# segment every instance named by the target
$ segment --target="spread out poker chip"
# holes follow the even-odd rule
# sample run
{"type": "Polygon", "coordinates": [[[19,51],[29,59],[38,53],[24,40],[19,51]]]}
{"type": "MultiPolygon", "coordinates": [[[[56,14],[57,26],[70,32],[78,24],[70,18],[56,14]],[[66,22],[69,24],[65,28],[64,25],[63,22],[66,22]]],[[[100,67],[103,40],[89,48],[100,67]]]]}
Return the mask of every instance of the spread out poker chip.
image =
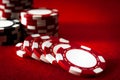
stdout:
{"type": "Polygon", "coordinates": [[[15,44],[20,41],[21,37],[21,33],[20,28],[21,28],[19,20],[0,20],[0,45],[10,45],[15,44]]]}
{"type": "Polygon", "coordinates": [[[26,38],[23,43],[23,48],[30,57],[31,55],[31,58],[38,60],[40,59],[36,56],[36,54],[32,52],[32,47],[31,49],[32,45],[32,44],[34,40],[34,39],[40,37],[40,34],[33,34],[27,37],[26,38]]]}
{"type": "Polygon", "coordinates": [[[36,60],[41,61],[48,63],[48,62],[45,57],[44,55],[39,52],[36,51],[38,47],[38,44],[39,42],[34,41],[38,39],[40,40],[40,38],[42,43],[42,39],[43,39],[41,35],[39,34],[33,34],[29,36],[24,40],[23,44],[23,48],[29,56],[32,56],[30,57],[36,60]]]}
{"type": "Polygon", "coordinates": [[[25,26],[25,28],[28,33],[29,36],[29,34],[33,34],[37,33],[42,34],[55,35],[58,31],[58,10],[54,9],[40,8],[36,9],[30,9],[22,11],[20,14],[21,20],[20,18],[21,23],[25,26]]]}
{"type": "Polygon", "coordinates": [[[27,52],[23,50],[23,43],[18,43],[15,45],[16,51],[16,55],[23,58],[25,57],[29,57],[28,56],[26,53],[27,52]]]}
{"type": "Polygon", "coordinates": [[[51,39],[43,42],[42,45],[42,49],[44,50],[44,54],[45,54],[47,60],[52,64],[57,64],[57,62],[54,54],[53,51],[54,46],[64,43],[65,44],[69,43],[69,41],[63,38],[51,37],[51,39]]]}
{"type": "Polygon", "coordinates": [[[44,50],[43,50],[41,45],[42,45],[43,42],[48,40],[51,39],[51,36],[45,35],[43,35],[35,39],[34,40],[32,45],[32,49],[34,53],[38,56],[41,61],[48,63],[50,63],[46,58],[44,54],[44,50]]]}
{"type": "Polygon", "coordinates": [[[104,71],[106,63],[105,59],[95,51],[90,48],[87,47],[82,45],[65,44],[64,44],[60,44],[56,46],[55,46],[53,50],[54,50],[54,54],[56,54],[56,59],[58,63],[62,68],[66,70],[70,73],[76,75],[95,75],[100,73],[104,71]],[[60,47],[61,46],[63,47],[60,47]]]}

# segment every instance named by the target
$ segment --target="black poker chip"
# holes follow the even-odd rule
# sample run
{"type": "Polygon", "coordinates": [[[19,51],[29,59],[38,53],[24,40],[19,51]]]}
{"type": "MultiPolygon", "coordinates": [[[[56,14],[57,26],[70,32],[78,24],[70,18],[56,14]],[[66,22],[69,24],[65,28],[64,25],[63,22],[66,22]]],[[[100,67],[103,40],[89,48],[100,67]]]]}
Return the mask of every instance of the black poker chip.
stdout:
{"type": "Polygon", "coordinates": [[[0,20],[0,45],[11,45],[16,43],[20,41],[21,39],[21,25],[19,21],[20,20],[0,20]]]}

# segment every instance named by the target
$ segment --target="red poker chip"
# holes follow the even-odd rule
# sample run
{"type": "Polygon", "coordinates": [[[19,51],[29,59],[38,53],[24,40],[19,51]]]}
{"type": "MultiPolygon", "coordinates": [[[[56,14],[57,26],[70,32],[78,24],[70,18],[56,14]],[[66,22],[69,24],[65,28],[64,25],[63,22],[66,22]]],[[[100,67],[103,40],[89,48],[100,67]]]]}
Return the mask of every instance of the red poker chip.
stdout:
{"type": "Polygon", "coordinates": [[[20,4],[18,5],[20,6],[14,5],[19,3],[13,3],[15,4],[0,4],[0,9],[4,9],[2,10],[8,9],[14,12],[19,12],[23,10],[26,6],[25,4],[20,4]],[[21,5],[22,5],[22,6],[21,7],[21,5]]]}
{"type": "Polygon", "coordinates": [[[25,13],[23,17],[29,18],[27,17],[34,19],[40,19],[46,17],[54,16],[58,16],[58,10],[54,9],[40,8],[39,9],[35,9],[27,10],[24,11],[25,13]]]}
{"type": "Polygon", "coordinates": [[[36,28],[35,26],[31,26],[27,25],[29,26],[24,26],[24,28],[26,31],[28,35],[33,34],[38,34],[36,33],[41,34],[53,35],[54,36],[57,32],[58,34],[58,30],[55,29],[57,28],[49,29],[51,28],[47,29],[44,27],[40,27],[36,28]]]}
{"type": "Polygon", "coordinates": [[[16,55],[23,58],[27,57],[29,56],[25,53],[27,52],[23,50],[23,43],[18,43],[15,45],[16,51],[16,55]]]}
{"type": "Polygon", "coordinates": [[[44,18],[40,16],[39,16],[36,18],[35,19],[33,14],[33,17],[29,18],[31,17],[25,17],[26,13],[25,12],[21,12],[21,23],[24,25],[29,25],[42,26],[46,26],[58,24],[58,19],[54,17],[49,16],[45,18],[44,18]]]}
{"type": "MultiPolygon", "coordinates": [[[[24,28],[27,34],[28,35],[37,34],[41,34],[42,35],[46,34],[47,31],[45,30],[29,30],[24,28]]],[[[50,35],[52,34],[48,34],[46,35],[50,35]]]]}
{"type": "Polygon", "coordinates": [[[23,44],[23,48],[30,57],[31,55],[31,58],[38,60],[40,59],[36,56],[36,54],[32,52],[32,47],[31,49],[32,45],[32,44],[34,40],[34,39],[40,37],[40,34],[33,34],[29,36],[24,40],[23,44]]]}
{"type": "MultiPolygon", "coordinates": [[[[5,10],[11,10],[11,14],[13,12],[20,12],[24,9],[28,9],[32,8],[33,0],[19,0],[21,1],[17,0],[3,0],[1,1],[0,2],[0,9],[4,10],[6,12],[5,10]]],[[[15,16],[15,18],[16,18],[16,17],[15,16]]]]}
{"type": "Polygon", "coordinates": [[[5,10],[1,9],[0,10],[0,17],[3,17],[9,19],[19,19],[20,14],[18,13],[20,12],[13,12],[9,9],[3,9],[5,10]]]}
{"type": "Polygon", "coordinates": [[[30,57],[36,60],[41,61],[42,61],[46,63],[49,63],[45,58],[43,54],[35,52],[34,49],[35,47],[36,49],[36,43],[33,41],[39,38],[41,38],[41,35],[39,34],[33,34],[29,36],[24,40],[23,47],[23,48],[29,56],[32,56],[30,57]]]}
{"type": "Polygon", "coordinates": [[[44,32],[45,29],[45,33],[55,31],[56,29],[56,28],[49,26],[49,28],[43,27],[37,27],[29,25],[25,26],[23,26],[29,30],[35,30],[39,32],[40,31],[44,32]]]}
{"type": "Polygon", "coordinates": [[[7,9],[13,9],[15,6],[11,4],[0,4],[0,9],[4,9],[2,10],[7,9]]]}
{"type": "Polygon", "coordinates": [[[53,26],[44,27],[46,26],[41,26],[37,27],[34,25],[27,25],[23,27],[27,28],[29,30],[36,30],[37,31],[42,30],[46,30],[48,32],[55,31],[57,29],[52,25],[53,26]]]}
{"type": "Polygon", "coordinates": [[[70,73],[76,75],[96,75],[104,71],[106,64],[106,62],[104,58],[95,51],[90,48],[87,47],[82,45],[65,44],[64,44],[60,44],[58,45],[53,48],[54,53],[56,57],[56,59],[58,63],[62,68],[66,70],[70,73]]]}
{"type": "Polygon", "coordinates": [[[37,22],[36,21],[32,21],[28,20],[25,18],[21,18],[20,20],[23,25],[26,26],[28,25],[37,26],[37,22]]]}
{"type": "Polygon", "coordinates": [[[0,15],[1,13],[0,17],[4,17],[9,19],[11,17],[11,13],[5,13],[0,11],[0,15]]]}
{"type": "MultiPolygon", "coordinates": [[[[25,27],[30,30],[34,30],[36,29],[40,30],[43,29],[47,29],[47,27],[43,26],[36,27],[36,25],[26,25],[25,27]]],[[[31,22],[31,24],[32,24],[32,23],[31,22]]],[[[49,28],[50,28],[50,27],[49,26],[49,28]]]]}
{"type": "MultiPolygon", "coordinates": [[[[58,23],[57,20],[58,20],[58,16],[57,15],[59,14],[53,15],[56,13],[50,13],[53,11],[49,9],[45,9],[41,8],[40,9],[36,9],[28,10],[21,12],[21,18],[24,22],[26,19],[26,22],[28,21],[29,22],[35,22],[39,23],[39,25],[36,26],[41,26],[49,25],[47,23],[49,22],[50,25],[50,23],[53,24],[58,23]],[[44,15],[47,15],[45,19],[44,16],[44,15]],[[40,23],[38,22],[42,22],[42,24],[40,25],[40,23]],[[40,13],[36,13],[36,11],[38,12],[40,13]],[[30,17],[25,17],[28,16],[30,17]],[[47,20],[48,22],[46,22],[47,20]],[[48,14],[49,14],[49,15],[48,16],[48,14]]],[[[26,24],[27,24],[27,23],[26,23],[26,24]]]]}
{"type": "Polygon", "coordinates": [[[24,25],[24,31],[25,29],[26,33],[33,33],[31,35],[36,33],[37,35],[36,30],[32,29],[34,30],[30,29],[27,29],[24,25]]]}
{"type": "Polygon", "coordinates": [[[41,34],[46,34],[47,32],[47,30],[46,29],[36,30],[32,29],[34,30],[26,29],[27,34],[29,35],[32,34],[30,35],[34,34],[38,34],[36,33],[41,34]]]}
{"type": "Polygon", "coordinates": [[[42,48],[44,51],[44,55],[45,53],[46,58],[51,64],[55,64],[56,66],[57,62],[55,56],[53,52],[53,49],[55,45],[62,44],[62,43],[67,44],[69,43],[69,41],[63,38],[51,37],[51,39],[43,42],[42,44],[42,48]]]}
{"type": "Polygon", "coordinates": [[[35,39],[33,42],[32,48],[34,53],[36,53],[38,57],[39,57],[41,61],[48,63],[50,63],[46,58],[44,54],[44,50],[43,50],[41,45],[42,45],[43,42],[50,39],[52,37],[47,35],[44,35],[40,36],[40,37],[35,39]]]}
{"type": "Polygon", "coordinates": [[[2,0],[1,2],[0,0],[0,4],[2,4],[11,5],[11,4],[15,6],[25,5],[32,4],[33,0],[19,0],[21,1],[17,0],[2,0]]]}
{"type": "Polygon", "coordinates": [[[24,11],[20,13],[20,20],[21,22],[25,27],[29,34],[33,34],[37,33],[42,34],[54,35],[55,31],[59,31],[55,29],[58,27],[58,11],[55,9],[40,8],[39,9],[35,9],[25,10],[24,11]],[[31,32],[32,30],[33,32],[34,33],[31,32]],[[29,31],[30,29],[30,33],[29,31]]]}
{"type": "Polygon", "coordinates": [[[25,18],[21,18],[21,20],[20,20],[22,24],[26,26],[29,25],[39,27],[44,27],[49,28],[49,26],[51,26],[55,27],[57,27],[55,26],[59,24],[54,22],[56,21],[46,20],[29,20],[25,18]],[[50,21],[52,22],[49,22],[50,21]],[[41,24],[41,22],[42,22],[42,23],[41,24]]]}
{"type": "Polygon", "coordinates": [[[0,10],[2,13],[2,14],[6,14],[4,13],[8,14],[6,13],[10,14],[13,12],[9,9],[3,9],[5,10],[1,9],[0,10]]]}

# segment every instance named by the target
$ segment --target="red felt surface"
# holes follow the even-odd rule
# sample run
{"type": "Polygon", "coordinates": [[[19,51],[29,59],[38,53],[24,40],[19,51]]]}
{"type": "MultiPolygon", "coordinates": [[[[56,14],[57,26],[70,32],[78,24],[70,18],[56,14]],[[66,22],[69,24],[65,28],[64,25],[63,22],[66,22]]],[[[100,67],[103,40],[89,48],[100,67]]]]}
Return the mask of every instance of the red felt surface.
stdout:
{"type": "Polygon", "coordinates": [[[60,13],[59,20],[59,32],[60,36],[66,38],[70,40],[75,41],[79,44],[82,44],[90,47],[94,49],[99,52],[102,56],[104,56],[107,62],[107,67],[105,71],[100,75],[96,77],[86,77],[88,78],[82,77],[78,77],[70,74],[59,67],[48,64],[41,62],[36,61],[28,58],[26,59],[22,59],[16,56],[14,46],[1,46],[0,49],[0,80],[120,80],[120,75],[119,77],[120,69],[120,54],[120,26],[120,2],[116,0],[82,0],[34,0],[34,5],[32,5],[36,8],[41,7],[56,8],[58,9],[60,13]]]}

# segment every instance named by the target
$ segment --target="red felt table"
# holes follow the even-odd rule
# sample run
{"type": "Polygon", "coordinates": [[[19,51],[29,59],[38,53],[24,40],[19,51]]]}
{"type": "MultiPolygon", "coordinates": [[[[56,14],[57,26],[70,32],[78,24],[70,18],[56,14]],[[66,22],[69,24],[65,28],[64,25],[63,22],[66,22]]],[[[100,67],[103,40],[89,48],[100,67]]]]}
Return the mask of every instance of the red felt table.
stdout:
{"type": "Polygon", "coordinates": [[[107,62],[107,67],[105,71],[100,75],[96,77],[86,77],[75,76],[65,71],[58,66],[56,66],[36,61],[32,59],[27,58],[23,59],[16,56],[15,51],[15,47],[13,46],[0,46],[0,80],[120,80],[120,75],[119,77],[120,69],[120,54],[120,6],[120,2],[116,0],[108,0],[110,1],[104,0],[55,0],[35,0],[33,5],[35,8],[42,7],[54,8],[58,9],[60,14],[59,19],[59,34],[60,36],[73,41],[77,42],[78,44],[82,44],[90,47],[97,51],[103,56],[104,56],[107,62]]]}

